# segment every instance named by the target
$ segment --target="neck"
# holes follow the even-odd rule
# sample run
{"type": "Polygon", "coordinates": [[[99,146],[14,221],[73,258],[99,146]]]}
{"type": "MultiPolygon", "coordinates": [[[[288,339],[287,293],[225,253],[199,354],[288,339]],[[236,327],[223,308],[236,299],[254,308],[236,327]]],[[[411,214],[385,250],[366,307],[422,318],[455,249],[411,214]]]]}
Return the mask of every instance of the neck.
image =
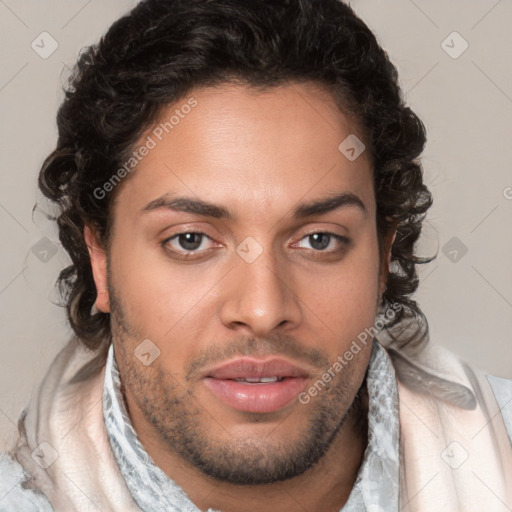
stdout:
{"type": "Polygon", "coordinates": [[[210,508],[224,512],[252,512],[256,509],[260,512],[272,512],[285,509],[289,512],[338,512],[345,504],[354,485],[367,443],[367,427],[368,397],[365,384],[360,391],[360,400],[355,401],[351,413],[346,419],[324,457],[315,465],[303,474],[288,480],[265,485],[241,486],[217,481],[206,475],[174,453],[162,442],[157,434],[148,429],[148,425],[137,425],[138,421],[134,418],[134,427],[142,444],[157,466],[161,469],[184,490],[193,503],[202,511],[210,508]]]}

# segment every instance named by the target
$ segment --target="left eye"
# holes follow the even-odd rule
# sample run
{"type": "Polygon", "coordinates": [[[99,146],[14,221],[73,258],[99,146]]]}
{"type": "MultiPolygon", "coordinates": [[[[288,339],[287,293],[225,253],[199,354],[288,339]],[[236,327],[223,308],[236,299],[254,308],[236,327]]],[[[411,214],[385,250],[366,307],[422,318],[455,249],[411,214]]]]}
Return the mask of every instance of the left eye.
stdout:
{"type": "Polygon", "coordinates": [[[323,251],[329,249],[325,252],[336,251],[337,249],[336,247],[328,249],[331,244],[333,240],[339,244],[347,243],[347,238],[333,233],[325,232],[320,232],[307,235],[298,243],[299,247],[303,240],[307,240],[310,244],[313,249],[317,251],[323,251]]]}

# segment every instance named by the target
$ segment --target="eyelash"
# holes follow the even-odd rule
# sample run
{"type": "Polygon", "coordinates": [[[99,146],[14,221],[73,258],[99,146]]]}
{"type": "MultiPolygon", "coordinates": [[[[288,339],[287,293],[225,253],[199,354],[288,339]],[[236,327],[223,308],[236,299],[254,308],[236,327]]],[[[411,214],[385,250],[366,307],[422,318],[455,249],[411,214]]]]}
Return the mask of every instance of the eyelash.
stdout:
{"type": "MultiPolygon", "coordinates": [[[[160,244],[167,252],[171,252],[179,259],[189,259],[197,257],[199,255],[211,252],[212,248],[199,251],[196,249],[187,251],[186,249],[178,250],[169,248],[169,244],[172,240],[177,239],[182,235],[193,234],[201,235],[202,237],[200,243],[201,244],[205,238],[212,240],[210,237],[203,232],[197,231],[183,231],[175,234],[163,240],[160,244]]],[[[342,247],[334,250],[306,249],[318,254],[314,257],[322,257],[322,255],[334,255],[338,253],[344,253],[350,244],[351,241],[347,237],[327,231],[316,231],[305,235],[293,246],[305,239],[318,234],[326,235],[330,237],[329,246],[332,238],[333,238],[339,242],[342,247]]]]}

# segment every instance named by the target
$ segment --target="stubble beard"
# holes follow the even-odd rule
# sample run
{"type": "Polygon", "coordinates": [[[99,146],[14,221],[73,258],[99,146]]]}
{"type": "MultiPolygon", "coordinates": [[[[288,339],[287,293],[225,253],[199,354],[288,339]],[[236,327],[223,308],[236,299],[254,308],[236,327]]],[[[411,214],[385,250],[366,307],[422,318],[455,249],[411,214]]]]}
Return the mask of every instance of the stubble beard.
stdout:
{"type": "MultiPolygon", "coordinates": [[[[226,439],[227,434],[222,427],[222,417],[217,422],[199,402],[185,380],[182,384],[172,375],[159,366],[150,371],[133,355],[133,350],[140,341],[138,334],[129,321],[121,302],[114,289],[110,289],[110,301],[112,334],[116,342],[116,360],[119,366],[123,397],[128,389],[145,419],[168,449],[189,464],[215,480],[237,485],[259,485],[280,482],[299,476],[315,466],[327,453],[337,436],[342,432],[345,425],[355,426],[361,432],[365,432],[366,418],[361,405],[361,393],[366,387],[365,380],[355,396],[347,389],[346,380],[334,379],[319,392],[306,411],[305,405],[296,404],[290,414],[299,414],[301,418],[300,425],[304,424],[303,416],[307,414],[306,424],[293,437],[289,426],[279,425],[274,429],[271,436],[263,437],[226,439]],[[222,435],[214,437],[211,432],[220,430],[222,435]]],[[[257,424],[266,420],[259,414],[246,414],[246,424],[257,424]]],[[[125,406],[131,415],[125,399],[125,406]]]]}

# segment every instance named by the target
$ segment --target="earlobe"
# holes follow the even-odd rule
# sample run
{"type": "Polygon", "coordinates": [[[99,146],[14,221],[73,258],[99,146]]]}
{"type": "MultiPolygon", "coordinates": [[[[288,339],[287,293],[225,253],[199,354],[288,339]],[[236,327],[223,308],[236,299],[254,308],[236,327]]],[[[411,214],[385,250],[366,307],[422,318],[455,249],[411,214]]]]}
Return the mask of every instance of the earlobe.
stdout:
{"type": "Polygon", "coordinates": [[[107,281],[107,256],[106,252],[101,246],[93,229],[86,225],[84,228],[84,236],[86,244],[88,248],[93,276],[97,293],[97,297],[95,303],[96,308],[100,311],[106,313],[110,313],[109,297],[107,281]]]}

